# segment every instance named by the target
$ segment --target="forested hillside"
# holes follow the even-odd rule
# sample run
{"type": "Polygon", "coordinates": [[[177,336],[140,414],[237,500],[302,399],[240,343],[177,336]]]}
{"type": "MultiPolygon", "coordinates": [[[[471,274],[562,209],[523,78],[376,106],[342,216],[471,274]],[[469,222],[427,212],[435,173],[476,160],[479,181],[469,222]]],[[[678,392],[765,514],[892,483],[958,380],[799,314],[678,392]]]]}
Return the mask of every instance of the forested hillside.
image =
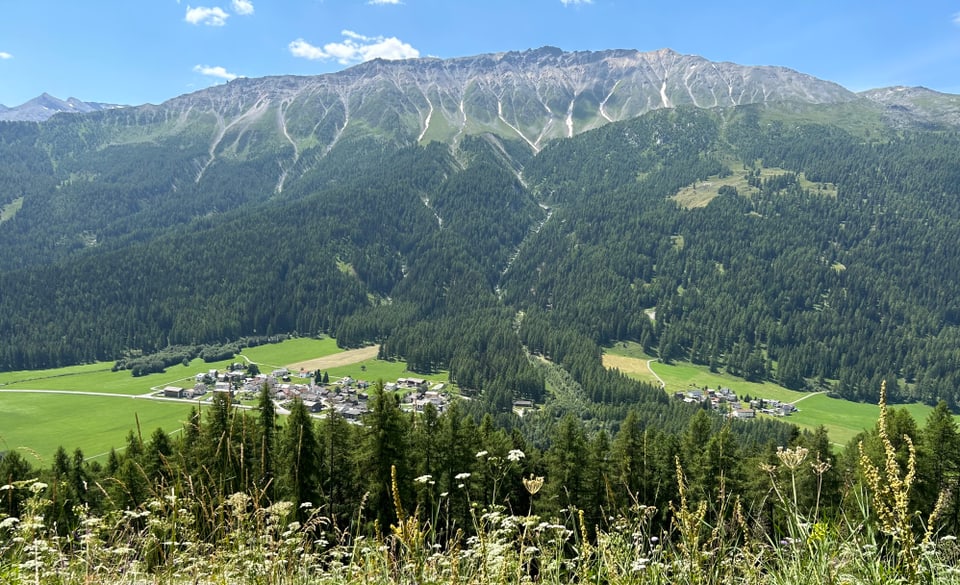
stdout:
{"type": "MultiPolygon", "coordinates": [[[[532,371],[521,347],[555,357],[572,346],[599,370],[596,345],[634,339],[665,361],[687,359],[751,379],[774,379],[793,389],[823,384],[854,400],[875,400],[880,378],[891,381],[890,399],[957,402],[958,268],[949,243],[957,240],[960,136],[952,130],[849,131],[829,123],[830,107],[814,108],[818,124],[772,106],[746,106],[729,110],[669,109],[552,143],[536,156],[496,137],[466,137],[454,151],[444,145],[399,146],[368,137],[346,140],[279,195],[253,165],[221,169],[223,180],[190,181],[171,150],[157,145],[83,150],[83,134],[56,141],[49,137],[73,126],[3,125],[5,196],[9,204],[25,194],[34,198],[0,226],[5,249],[0,318],[0,364],[9,370],[118,358],[126,350],[156,351],[168,345],[222,342],[248,335],[295,332],[335,334],[345,347],[382,341],[385,355],[403,357],[419,372],[448,367],[464,386],[482,391],[497,411],[519,396],[542,397],[543,381],[532,371]],[[188,197],[151,196],[151,185],[183,181],[188,197]],[[673,198],[682,189],[699,193],[703,203],[685,207],[673,198]],[[98,237],[78,238],[84,224],[98,225],[98,237]],[[51,166],[76,168],[59,184],[51,166]],[[59,158],[48,156],[51,145],[63,150],[59,158]]],[[[614,386],[597,382],[597,392],[619,404],[614,386]]]]}
{"type": "Polygon", "coordinates": [[[855,400],[875,400],[880,379],[890,380],[892,399],[946,400],[956,405],[957,261],[948,244],[960,235],[958,136],[955,132],[900,132],[867,139],[831,125],[780,123],[773,112],[748,107],[721,114],[695,110],[663,111],[550,146],[526,166],[524,177],[557,209],[550,222],[526,244],[503,284],[506,301],[557,322],[576,323],[598,343],[633,338],[664,360],[687,359],[755,379],[773,378],[794,389],[835,378],[837,393],[855,400]],[[683,187],[697,184],[712,197],[707,206],[686,209],[670,198],[683,187]],[[741,192],[730,184],[742,174],[741,192]],[[645,309],[655,310],[655,319],[647,319],[645,309]]]}

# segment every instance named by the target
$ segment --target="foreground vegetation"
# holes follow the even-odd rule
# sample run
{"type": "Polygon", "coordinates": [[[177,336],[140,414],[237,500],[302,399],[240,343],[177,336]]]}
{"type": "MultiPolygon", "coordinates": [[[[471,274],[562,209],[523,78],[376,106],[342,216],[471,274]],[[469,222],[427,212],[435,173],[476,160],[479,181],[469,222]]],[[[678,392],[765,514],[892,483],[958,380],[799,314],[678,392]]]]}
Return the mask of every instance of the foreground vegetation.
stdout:
{"type": "MultiPolygon", "coordinates": [[[[835,467],[827,454],[799,445],[779,449],[757,467],[760,499],[751,503],[750,489],[729,490],[721,472],[718,492],[703,498],[703,480],[676,455],[671,466],[673,497],[662,507],[645,504],[639,493],[627,488],[630,497],[618,502],[611,492],[641,478],[620,475],[612,468],[586,481],[606,486],[607,496],[593,501],[587,492],[577,494],[586,507],[555,502],[572,484],[551,461],[557,453],[547,453],[547,476],[527,472],[535,455],[516,449],[478,452],[454,477],[426,474],[413,478],[403,476],[404,461],[381,453],[380,466],[389,463],[387,484],[374,486],[341,517],[331,499],[268,498],[271,482],[249,491],[224,492],[212,499],[194,491],[199,485],[175,479],[154,483],[139,502],[99,509],[82,499],[62,500],[72,478],[22,479],[1,486],[6,506],[17,499],[16,514],[0,513],[0,578],[8,584],[273,583],[315,584],[334,583],[691,583],[823,584],[828,583],[960,583],[960,549],[952,532],[943,531],[956,509],[948,500],[956,485],[955,467],[930,510],[923,512],[915,494],[921,479],[922,456],[908,434],[897,436],[897,413],[888,411],[881,391],[880,416],[874,434],[859,441],[854,465],[837,501],[827,500],[835,467]],[[63,516],[65,503],[74,505],[68,516],[63,516]]],[[[312,425],[290,424],[283,435],[304,439],[312,425]]],[[[949,436],[956,441],[956,428],[948,424],[949,436]]],[[[97,482],[96,488],[108,494],[112,489],[97,482]]]]}

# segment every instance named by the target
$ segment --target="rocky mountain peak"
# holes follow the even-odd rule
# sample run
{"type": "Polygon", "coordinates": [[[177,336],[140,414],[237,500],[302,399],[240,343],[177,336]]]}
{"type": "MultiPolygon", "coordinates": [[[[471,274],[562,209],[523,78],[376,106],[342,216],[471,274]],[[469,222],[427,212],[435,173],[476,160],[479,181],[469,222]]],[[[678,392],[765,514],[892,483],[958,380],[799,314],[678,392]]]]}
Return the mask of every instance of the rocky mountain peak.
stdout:
{"type": "Polygon", "coordinates": [[[117,105],[83,101],[72,97],[62,100],[45,92],[39,96],[15,107],[0,106],[0,121],[27,121],[40,122],[45,121],[54,115],[62,112],[69,113],[85,113],[121,107],[117,105]]]}

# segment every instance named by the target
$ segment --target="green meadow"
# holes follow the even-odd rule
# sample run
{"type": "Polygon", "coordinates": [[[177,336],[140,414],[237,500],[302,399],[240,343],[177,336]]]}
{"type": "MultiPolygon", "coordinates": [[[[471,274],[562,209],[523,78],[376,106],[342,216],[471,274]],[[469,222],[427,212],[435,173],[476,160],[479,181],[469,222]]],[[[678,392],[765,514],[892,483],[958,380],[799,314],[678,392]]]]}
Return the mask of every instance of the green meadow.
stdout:
{"type": "Polygon", "coordinates": [[[432,374],[423,374],[410,372],[406,367],[406,362],[397,360],[393,361],[370,359],[344,366],[331,368],[327,370],[332,380],[344,376],[349,376],[355,379],[371,381],[383,380],[385,382],[391,382],[402,377],[422,378],[436,382],[449,382],[449,374],[445,370],[432,374]]]}
{"type": "MultiPolygon", "coordinates": [[[[796,404],[799,411],[782,420],[812,431],[822,424],[827,429],[832,442],[839,446],[845,446],[861,431],[872,428],[876,423],[880,410],[876,404],[859,403],[830,397],[826,394],[793,391],[771,382],[752,382],[720,372],[712,373],[708,367],[686,363],[664,364],[657,361],[655,357],[645,354],[638,344],[630,342],[605,348],[605,353],[635,359],[644,364],[651,359],[650,370],[662,379],[668,393],[698,388],[715,388],[728,387],[741,397],[773,399],[796,404]]],[[[907,409],[921,427],[933,409],[929,405],[918,404],[895,405],[891,407],[907,409]]],[[[658,382],[651,374],[638,373],[641,368],[636,371],[624,371],[629,375],[648,382],[658,382]]]]}
{"type": "MultiPolygon", "coordinates": [[[[138,397],[168,385],[192,386],[195,374],[213,369],[223,370],[233,361],[248,360],[258,364],[263,372],[294,363],[334,355],[342,351],[331,337],[290,339],[281,343],[244,348],[238,358],[210,363],[195,359],[187,365],[178,364],[167,368],[165,372],[134,378],[129,371],[111,371],[113,364],[105,362],[45,370],[0,373],[0,452],[17,448],[35,454],[47,465],[61,444],[70,452],[79,447],[88,458],[105,455],[111,447],[122,448],[128,432],[139,425],[145,440],[158,427],[172,433],[178,432],[192,404],[156,401],[138,397]],[[31,394],[2,392],[12,390],[52,390],[60,392],[31,394]],[[81,392],[112,394],[117,396],[88,396],[81,392]]],[[[382,380],[389,382],[401,377],[420,377],[438,382],[449,382],[448,372],[429,375],[414,374],[406,370],[406,362],[369,359],[356,363],[324,369],[333,380],[345,376],[371,381],[382,380]]]]}
{"type": "Polygon", "coordinates": [[[126,437],[131,429],[137,432],[137,424],[145,442],[158,426],[171,433],[178,432],[192,404],[156,401],[119,395],[112,397],[65,394],[12,394],[0,393],[0,451],[18,449],[37,466],[46,467],[52,463],[52,457],[59,446],[64,446],[71,455],[76,448],[81,449],[86,457],[103,461],[111,447],[120,448],[124,446],[126,437]]]}
{"type": "Polygon", "coordinates": [[[242,349],[241,354],[251,361],[257,363],[262,371],[267,372],[271,369],[280,367],[297,362],[332,355],[343,351],[337,346],[335,338],[324,337],[319,339],[311,338],[297,338],[288,340],[278,344],[270,344],[242,349]]]}

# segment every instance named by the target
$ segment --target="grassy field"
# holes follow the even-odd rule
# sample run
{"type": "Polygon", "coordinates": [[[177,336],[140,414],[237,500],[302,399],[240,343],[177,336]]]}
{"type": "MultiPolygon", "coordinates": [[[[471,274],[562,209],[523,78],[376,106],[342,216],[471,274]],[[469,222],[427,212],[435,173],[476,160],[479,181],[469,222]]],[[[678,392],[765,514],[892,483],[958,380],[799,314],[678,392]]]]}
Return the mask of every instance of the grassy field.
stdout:
{"type": "Polygon", "coordinates": [[[101,459],[112,447],[121,448],[130,429],[136,429],[138,418],[144,441],[158,426],[171,433],[180,429],[192,404],[154,401],[123,396],[109,397],[63,394],[48,395],[40,394],[1,394],[0,402],[0,450],[21,449],[34,465],[48,467],[57,448],[62,445],[72,454],[74,449],[80,448],[87,457],[101,459]],[[40,460],[35,462],[27,453],[34,453],[40,460]]]}
{"type": "MultiPolygon", "coordinates": [[[[735,187],[741,195],[753,196],[759,193],[759,190],[749,185],[745,176],[747,169],[741,164],[730,164],[732,174],[722,178],[718,176],[711,177],[704,181],[699,181],[682,189],[672,197],[679,204],[687,209],[703,207],[718,196],[719,187],[728,186],[735,187]]],[[[827,196],[836,197],[836,185],[809,181],[801,174],[799,178],[800,187],[827,196]]],[[[760,179],[766,179],[779,175],[787,174],[789,171],[779,168],[761,167],[760,172],[760,179]]]]}
{"type": "MultiPolygon", "coordinates": [[[[801,410],[791,416],[786,420],[804,428],[815,428],[822,423],[828,430],[833,443],[845,446],[862,430],[874,427],[879,415],[879,407],[873,404],[859,403],[830,397],[824,394],[809,397],[796,405],[801,410]]],[[[892,409],[906,409],[920,426],[924,425],[933,408],[924,404],[915,403],[902,405],[891,405],[892,409]]],[[[959,422],[960,417],[955,417],[959,422]]]]}
{"type": "MultiPolygon", "coordinates": [[[[879,412],[877,405],[832,398],[827,395],[793,391],[770,382],[755,383],[724,373],[711,373],[708,367],[684,363],[667,365],[644,353],[638,344],[630,342],[617,344],[605,349],[604,363],[609,367],[617,367],[626,374],[643,381],[658,383],[654,373],[664,382],[666,391],[670,393],[697,388],[713,388],[728,387],[741,397],[748,395],[753,398],[775,399],[784,402],[797,402],[798,411],[783,420],[811,430],[821,425],[826,427],[833,443],[844,446],[858,433],[875,425],[879,412]]],[[[922,427],[933,408],[923,404],[895,405],[908,411],[922,427]]]]}
{"type": "Polygon", "coordinates": [[[443,371],[433,374],[426,374],[412,373],[406,369],[406,363],[402,361],[388,361],[369,359],[354,364],[330,369],[329,372],[331,379],[346,376],[361,380],[365,380],[373,382],[381,379],[385,382],[390,382],[402,377],[410,377],[421,378],[437,382],[449,382],[449,372],[443,371]]]}
{"type": "MultiPolygon", "coordinates": [[[[111,371],[113,364],[105,362],[57,369],[0,373],[0,384],[3,388],[89,391],[133,395],[148,394],[152,388],[170,385],[183,385],[188,380],[192,386],[193,375],[215,369],[222,370],[238,359],[207,363],[198,358],[186,366],[179,364],[168,367],[165,372],[134,378],[129,371],[111,371]]],[[[308,338],[296,338],[277,344],[270,344],[244,349],[240,354],[260,365],[261,371],[268,371],[297,361],[330,355],[341,351],[333,338],[316,339],[308,338]]]]}
{"type": "Polygon", "coordinates": [[[334,354],[342,351],[337,345],[335,339],[328,337],[320,339],[308,338],[298,338],[285,341],[279,344],[263,345],[244,349],[241,354],[259,365],[261,370],[266,372],[272,369],[288,365],[292,363],[334,354]]]}
{"type": "MultiPolygon", "coordinates": [[[[127,371],[111,371],[112,363],[100,363],[47,370],[8,372],[0,374],[0,390],[48,390],[115,394],[117,397],[61,394],[0,393],[0,451],[19,448],[35,452],[47,465],[58,446],[62,445],[71,452],[79,446],[88,457],[108,452],[111,446],[121,447],[129,430],[136,427],[137,416],[145,439],[159,426],[170,433],[179,430],[191,403],[158,402],[134,397],[168,385],[192,386],[195,373],[224,368],[237,359],[211,363],[196,359],[186,366],[180,364],[167,368],[165,372],[136,378],[127,371]]],[[[297,338],[280,343],[243,349],[242,356],[260,365],[261,371],[268,372],[276,368],[341,352],[334,339],[297,338]]],[[[348,376],[358,379],[392,381],[400,377],[422,377],[430,380],[448,382],[447,372],[426,376],[407,372],[405,362],[368,359],[326,370],[332,379],[348,376]]]]}

